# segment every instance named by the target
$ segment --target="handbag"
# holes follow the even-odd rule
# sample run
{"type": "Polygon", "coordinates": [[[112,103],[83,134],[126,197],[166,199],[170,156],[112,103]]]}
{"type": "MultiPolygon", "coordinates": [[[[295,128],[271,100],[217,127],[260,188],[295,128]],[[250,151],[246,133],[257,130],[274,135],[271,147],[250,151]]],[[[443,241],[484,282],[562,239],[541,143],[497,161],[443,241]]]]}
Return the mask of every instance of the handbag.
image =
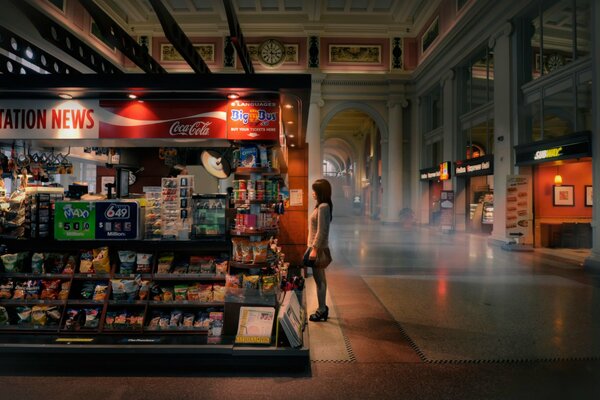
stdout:
{"type": "Polygon", "coordinates": [[[316,259],[310,259],[310,253],[312,249],[311,247],[308,247],[303,256],[303,264],[304,266],[313,268],[315,267],[316,259]]]}
{"type": "Polygon", "coordinates": [[[329,248],[322,248],[324,249],[319,249],[317,252],[317,256],[315,260],[315,267],[320,268],[325,268],[329,265],[331,264],[332,260],[331,253],[329,248]]]}

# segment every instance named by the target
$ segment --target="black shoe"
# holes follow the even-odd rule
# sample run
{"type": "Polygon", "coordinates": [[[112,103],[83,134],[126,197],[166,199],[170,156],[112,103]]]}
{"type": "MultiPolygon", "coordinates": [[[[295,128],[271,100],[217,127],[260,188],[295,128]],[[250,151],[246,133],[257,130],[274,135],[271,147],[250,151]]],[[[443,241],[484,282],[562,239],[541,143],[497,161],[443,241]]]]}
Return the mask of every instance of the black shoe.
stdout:
{"type": "Polygon", "coordinates": [[[328,313],[329,309],[326,305],[326,310],[323,312],[318,310],[313,314],[310,315],[309,320],[313,322],[319,322],[321,321],[326,322],[328,318],[328,313]]]}

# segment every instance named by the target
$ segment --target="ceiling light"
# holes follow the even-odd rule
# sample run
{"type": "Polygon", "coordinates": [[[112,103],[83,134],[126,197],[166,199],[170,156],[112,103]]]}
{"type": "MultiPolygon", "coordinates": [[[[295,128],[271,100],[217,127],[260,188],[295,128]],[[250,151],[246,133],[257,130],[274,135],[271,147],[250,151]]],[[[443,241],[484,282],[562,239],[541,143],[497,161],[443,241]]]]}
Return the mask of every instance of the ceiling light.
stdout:
{"type": "Polygon", "coordinates": [[[73,98],[72,95],[64,93],[60,93],[58,96],[63,99],[68,100],[72,99],[73,98]]]}
{"type": "Polygon", "coordinates": [[[291,142],[290,147],[295,147],[295,145],[296,144],[292,143],[291,142]]]}
{"type": "Polygon", "coordinates": [[[134,94],[128,94],[128,97],[131,99],[137,99],[138,96],[134,94]]]}
{"type": "Polygon", "coordinates": [[[296,136],[293,134],[288,134],[287,136],[290,138],[294,138],[296,136]]]}
{"type": "Polygon", "coordinates": [[[293,107],[293,105],[291,104],[287,104],[286,103],[285,108],[290,109],[294,108],[293,107]]]}
{"type": "Polygon", "coordinates": [[[240,96],[236,93],[229,93],[228,95],[227,93],[227,98],[231,100],[235,100],[239,98],[240,96]]]}
{"type": "Polygon", "coordinates": [[[295,123],[293,122],[295,121],[287,121],[287,124],[291,124],[290,125],[295,123]]]}

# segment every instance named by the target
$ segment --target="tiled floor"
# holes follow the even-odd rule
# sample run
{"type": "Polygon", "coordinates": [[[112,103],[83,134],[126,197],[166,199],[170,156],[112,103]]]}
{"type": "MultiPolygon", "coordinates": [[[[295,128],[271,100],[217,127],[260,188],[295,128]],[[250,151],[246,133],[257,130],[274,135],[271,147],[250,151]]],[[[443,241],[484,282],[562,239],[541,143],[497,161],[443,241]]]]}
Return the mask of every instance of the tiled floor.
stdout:
{"type": "MultiPolygon", "coordinates": [[[[600,278],[584,270],[580,265],[583,255],[557,250],[523,252],[509,252],[488,244],[485,236],[460,233],[444,234],[430,228],[404,229],[362,219],[335,216],[330,239],[335,263],[327,270],[331,318],[327,323],[309,323],[312,354],[311,370],[303,373],[249,371],[245,373],[221,371],[214,373],[191,370],[175,374],[165,365],[165,371],[114,373],[115,366],[96,361],[79,374],[57,372],[11,373],[10,364],[0,368],[0,399],[117,399],[121,400],[179,398],[254,399],[278,398],[301,399],[600,399],[600,278]]],[[[315,308],[314,287],[309,279],[307,298],[310,314],[315,308]]]]}

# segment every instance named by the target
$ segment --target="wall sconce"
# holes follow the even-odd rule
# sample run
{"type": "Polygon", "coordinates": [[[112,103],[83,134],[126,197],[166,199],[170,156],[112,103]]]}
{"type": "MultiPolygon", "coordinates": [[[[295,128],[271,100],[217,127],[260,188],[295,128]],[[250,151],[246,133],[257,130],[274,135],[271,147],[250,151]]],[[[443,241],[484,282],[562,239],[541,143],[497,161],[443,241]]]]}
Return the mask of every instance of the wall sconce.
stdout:
{"type": "Polygon", "coordinates": [[[561,186],[562,184],[562,177],[559,172],[559,168],[557,165],[557,169],[556,174],[554,178],[554,184],[557,186],[561,186]]]}

